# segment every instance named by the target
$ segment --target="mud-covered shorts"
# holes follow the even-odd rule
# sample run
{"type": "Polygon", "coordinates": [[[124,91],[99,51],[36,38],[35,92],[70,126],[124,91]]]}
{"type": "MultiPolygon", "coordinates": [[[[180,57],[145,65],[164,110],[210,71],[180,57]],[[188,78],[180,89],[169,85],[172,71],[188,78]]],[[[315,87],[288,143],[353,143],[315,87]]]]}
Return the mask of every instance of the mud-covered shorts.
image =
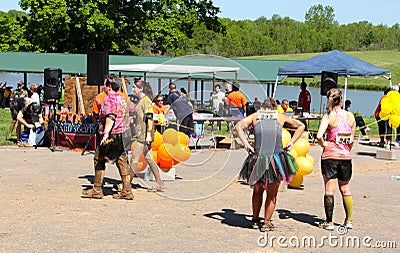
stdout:
{"type": "Polygon", "coordinates": [[[326,178],[331,179],[338,179],[346,182],[350,181],[352,174],[352,160],[327,159],[323,159],[325,160],[321,160],[321,170],[322,174],[326,176],[326,178]]]}

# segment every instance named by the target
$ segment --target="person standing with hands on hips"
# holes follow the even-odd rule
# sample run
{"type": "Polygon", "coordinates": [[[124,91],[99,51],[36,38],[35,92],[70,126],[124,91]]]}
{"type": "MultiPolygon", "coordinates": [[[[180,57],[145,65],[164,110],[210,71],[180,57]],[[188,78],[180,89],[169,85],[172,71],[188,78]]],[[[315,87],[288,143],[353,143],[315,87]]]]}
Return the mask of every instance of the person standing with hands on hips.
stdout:
{"type": "Polygon", "coordinates": [[[349,184],[352,174],[352,158],[350,152],[353,146],[354,136],[356,125],[354,115],[341,108],[343,98],[342,93],[339,89],[333,88],[328,91],[327,95],[328,99],[327,112],[323,115],[317,135],[317,139],[319,144],[323,149],[321,157],[321,170],[325,186],[324,205],[326,220],[318,226],[329,231],[334,230],[333,220],[334,200],[335,189],[337,183],[342,196],[346,217],[343,225],[348,229],[352,229],[352,219],[353,199],[349,184]],[[323,138],[326,133],[326,139],[323,138]]]}
{"type": "Polygon", "coordinates": [[[276,205],[278,189],[281,181],[284,180],[287,185],[290,182],[292,177],[297,171],[297,167],[292,156],[287,152],[292,149],[293,145],[303,133],[305,126],[298,120],[277,112],[276,107],[276,101],[272,98],[266,98],[259,111],[248,116],[237,123],[235,127],[236,131],[246,150],[249,154],[244,163],[239,177],[246,179],[249,184],[253,187],[252,204],[253,217],[251,227],[255,229],[260,228],[262,232],[267,231],[274,230],[274,225],[270,222],[276,205]],[[296,129],[291,139],[287,145],[283,148],[282,141],[282,130],[283,126],[296,129]],[[252,125],[254,129],[255,142],[254,147],[250,145],[244,130],[252,125]],[[264,224],[261,223],[259,216],[262,205],[264,191],[268,192],[265,202],[265,213],[264,224]]]}

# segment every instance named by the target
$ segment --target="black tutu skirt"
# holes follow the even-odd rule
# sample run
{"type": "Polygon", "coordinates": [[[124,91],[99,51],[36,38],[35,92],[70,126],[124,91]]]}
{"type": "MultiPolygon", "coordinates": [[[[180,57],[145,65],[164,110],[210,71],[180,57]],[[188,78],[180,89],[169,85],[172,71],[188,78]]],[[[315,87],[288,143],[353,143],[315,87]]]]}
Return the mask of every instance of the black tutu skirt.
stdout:
{"type": "Polygon", "coordinates": [[[292,178],[296,173],[298,169],[293,157],[287,152],[284,151],[270,155],[256,155],[258,154],[249,155],[245,160],[239,175],[240,178],[245,179],[251,186],[257,183],[261,183],[263,184],[267,182],[270,183],[283,180],[285,184],[289,184],[292,178]]]}

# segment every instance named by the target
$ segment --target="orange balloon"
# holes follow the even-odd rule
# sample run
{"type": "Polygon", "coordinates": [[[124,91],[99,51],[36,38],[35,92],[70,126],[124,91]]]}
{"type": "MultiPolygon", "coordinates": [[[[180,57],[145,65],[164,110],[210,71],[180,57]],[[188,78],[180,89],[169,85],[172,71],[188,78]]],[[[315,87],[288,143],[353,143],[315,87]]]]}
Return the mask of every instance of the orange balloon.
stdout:
{"type": "MultiPolygon", "coordinates": [[[[144,154],[141,154],[141,155],[138,162],[138,166],[134,172],[138,172],[142,171],[146,168],[148,164],[146,160],[145,161],[145,157],[144,154]]],[[[131,145],[131,151],[134,152],[135,146],[137,142],[138,141],[134,141],[131,145]]]]}
{"type": "Polygon", "coordinates": [[[178,161],[174,159],[173,160],[173,165],[175,165],[179,164],[179,161],[178,161]]]}
{"type": "Polygon", "coordinates": [[[160,169],[163,170],[168,170],[173,167],[174,163],[173,159],[167,160],[160,159],[159,164],[160,169]]]}
{"type": "Polygon", "coordinates": [[[168,143],[172,145],[173,146],[177,144],[178,142],[178,133],[175,129],[171,128],[167,128],[162,135],[163,141],[163,143],[168,143]]]}
{"type": "Polygon", "coordinates": [[[158,151],[152,150],[152,155],[155,162],[158,163],[158,151]]]}
{"type": "Polygon", "coordinates": [[[174,146],[174,151],[175,151],[173,156],[171,157],[175,160],[181,162],[183,162],[189,159],[190,155],[190,150],[188,146],[186,145],[180,144],[178,144],[174,146]]]}
{"type": "Polygon", "coordinates": [[[172,158],[175,152],[174,146],[168,143],[163,143],[163,144],[159,146],[158,151],[158,156],[159,160],[163,160],[167,161],[172,160],[172,158]]]}
{"type": "Polygon", "coordinates": [[[154,135],[154,140],[151,145],[152,146],[152,150],[158,150],[159,146],[163,143],[163,139],[161,134],[157,131],[156,131],[154,135]]]}
{"type": "Polygon", "coordinates": [[[136,170],[133,172],[140,172],[144,170],[147,166],[148,164],[146,160],[145,159],[144,153],[143,155],[142,153],[139,159],[138,166],[136,170]]]}
{"type": "Polygon", "coordinates": [[[189,143],[189,138],[186,134],[182,132],[178,132],[178,142],[181,144],[188,145],[189,143]]]}

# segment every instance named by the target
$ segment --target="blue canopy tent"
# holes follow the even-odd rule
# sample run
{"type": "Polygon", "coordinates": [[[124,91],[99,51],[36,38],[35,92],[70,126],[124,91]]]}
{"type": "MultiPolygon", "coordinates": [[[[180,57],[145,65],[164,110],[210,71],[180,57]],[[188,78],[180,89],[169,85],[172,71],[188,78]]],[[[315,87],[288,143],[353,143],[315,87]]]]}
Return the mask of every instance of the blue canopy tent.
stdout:
{"type": "MultiPolygon", "coordinates": [[[[390,82],[390,88],[392,85],[390,70],[383,69],[337,50],[334,50],[329,52],[318,55],[305,60],[300,61],[284,67],[280,67],[278,70],[278,76],[295,77],[312,77],[321,75],[322,70],[323,71],[337,72],[339,76],[345,76],[344,102],[346,100],[347,80],[349,76],[360,76],[364,77],[375,76],[381,76],[387,78],[390,82]]],[[[276,80],[274,92],[276,89],[277,82],[276,80]]]]}

